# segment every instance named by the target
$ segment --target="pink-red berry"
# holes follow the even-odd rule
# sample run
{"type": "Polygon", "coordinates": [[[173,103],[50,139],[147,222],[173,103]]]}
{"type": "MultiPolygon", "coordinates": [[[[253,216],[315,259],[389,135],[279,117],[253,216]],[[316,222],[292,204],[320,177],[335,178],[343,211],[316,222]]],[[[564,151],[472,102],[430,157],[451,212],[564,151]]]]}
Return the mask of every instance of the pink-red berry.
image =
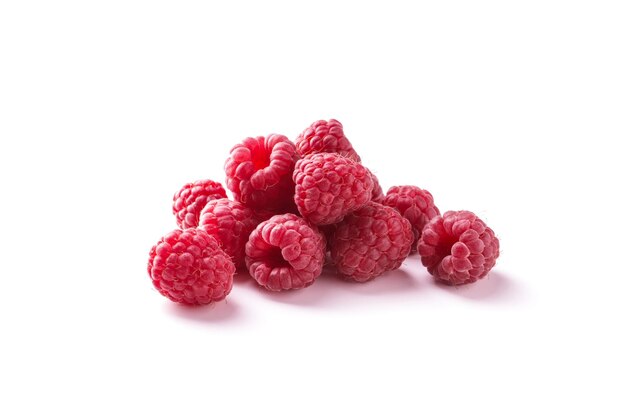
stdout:
{"type": "Polygon", "coordinates": [[[257,228],[252,232],[246,247],[246,263],[251,276],[255,279],[258,284],[271,291],[278,291],[303,288],[313,283],[316,278],[321,274],[325,256],[325,240],[322,234],[303,219],[293,214],[281,214],[259,224],[257,228]]]}
{"type": "Polygon", "coordinates": [[[371,199],[372,202],[383,203],[384,197],[385,199],[385,194],[382,188],[376,175],[374,175],[370,170],[370,174],[372,178],[373,182],[372,196],[371,199]]]}
{"type": "Polygon", "coordinates": [[[293,201],[294,187],[292,176],[295,163],[298,157],[294,144],[283,135],[273,134],[266,137],[246,138],[243,142],[233,147],[228,158],[225,163],[225,169],[227,180],[227,186],[233,194],[236,200],[254,209],[276,212],[276,213],[291,212],[295,210],[293,201]]]}
{"type": "Polygon", "coordinates": [[[337,153],[358,162],[362,161],[343,132],[343,125],[337,120],[331,119],[329,120],[319,120],[313,123],[296,138],[295,142],[298,153],[303,157],[307,155],[319,153],[337,153]]]}
{"type": "Polygon", "coordinates": [[[195,227],[198,225],[199,216],[206,203],[212,200],[219,199],[228,197],[223,187],[220,183],[208,179],[206,180],[201,180],[185,184],[173,197],[173,210],[178,226],[183,229],[195,227]]]}
{"type": "Polygon", "coordinates": [[[474,282],[486,276],[495,264],[499,254],[499,241],[492,230],[484,222],[471,212],[467,211],[448,211],[442,216],[436,216],[425,226],[417,246],[423,264],[438,281],[450,285],[460,285],[474,282]]]}
{"type": "Polygon", "coordinates": [[[416,186],[393,186],[388,191],[382,203],[395,209],[411,223],[416,242],[413,246],[412,251],[416,251],[417,242],[425,225],[434,217],[440,214],[439,210],[436,206],[431,193],[416,186]]]}
{"type": "Polygon", "coordinates": [[[191,305],[201,305],[224,299],[231,290],[232,286],[235,267],[229,256],[220,248],[216,240],[204,231],[196,228],[190,228],[185,230],[176,230],[162,237],[157,244],[153,246],[149,254],[148,273],[155,288],[164,296],[175,302],[191,305]]]}
{"type": "Polygon", "coordinates": [[[359,163],[335,153],[320,153],[307,156],[297,162],[294,171],[293,177],[296,184],[295,193],[295,203],[301,215],[313,224],[324,225],[340,222],[345,215],[361,207],[370,201],[373,187],[373,182],[369,171],[359,163]]]}
{"type": "Polygon", "coordinates": [[[364,282],[372,279],[387,271],[397,269],[408,255],[413,242],[413,235],[410,223],[393,209],[374,202],[370,203],[346,216],[342,222],[336,225],[329,244],[331,257],[340,274],[344,277],[359,282],[364,282]]]}
{"type": "Polygon", "coordinates": [[[201,213],[198,227],[204,230],[216,239],[224,251],[232,258],[234,263],[237,268],[245,266],[245,245],[248,240],[250,234],[259,223],[251,209],[239,202],[225,199],[209,201],[201,213]]]}

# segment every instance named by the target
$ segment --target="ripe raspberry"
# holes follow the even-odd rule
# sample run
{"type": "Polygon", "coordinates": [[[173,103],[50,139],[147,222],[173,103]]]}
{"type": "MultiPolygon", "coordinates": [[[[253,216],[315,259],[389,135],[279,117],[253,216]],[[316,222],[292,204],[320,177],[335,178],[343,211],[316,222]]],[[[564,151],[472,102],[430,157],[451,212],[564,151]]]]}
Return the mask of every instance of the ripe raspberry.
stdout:
{"type": "Polygon", "coordinates": [[[293,214],[281,214],[261,223],[252,233],[246,247],[246,264],[251,275],[260,285],[271,291],[277,291],[302,288],[310,285],[321,273],[325,256],[325,239],[315,227],[311,227],[305,220],[293,214]]]}
{"type": "Polygon", "coordinates": [[[368,170],[359,163],[334,153],[321,153],[307,156],[297,162],[294,171],[293,177],[296,184],[295,193],[295,203],[301,215],[314,224],[323,225],[340,222],[345,215],[370,202],[373,182],[368,170]]]}
{"type": "Polygon", "coordinates": [[[372,178],[373,182],[372,198],[371,199],[372,202],[383,203],[384,197],[385,199],[385,194],[382,188],[376,175],[374,175],[370,170],[370,174],[372,178]]]}
{"type": "Polygon", "coordinates": [[[442,216],[434,217],[424,228],[417,246],[423,264],[438,281],[450,285],[460,285],[474,282],[486,275],[493,267],[499,254],[499,241],[492,230],[480,219],[474,214],[468,211],[448,211],[442,216]]]}
{"type": "Polygon", "coordinates": [[[412,225],[415,238],[415,243],[412,248],[412,252],[417,250],[417,242],[425,225],[434,217],[440,214],[439,209],[435,206],[433,198],[430,192],[421,189],[416,186],[393,186],[388,191],[382,203],[395,209],[408,220],[412,225]]]}
{"type": "Polygon", "coordinates": [[[216,239],[225,253],[231,257],[236,267],[239,268],[245,265],[245,245],[248,240],[250,233],[254,230],[258,223],[252,210],[239,202],[226,199],[209,201],[201,213],[198,228],[201,228],[216,239]]]}
{"type": "Polygon", "coordinates": [[[330,119],[329,121],[321,120],[315,122],[298,136],[295,141],[296,148],[301,157],[312,154],[321,153],[337,153],[358,162],[362,161],[353,148],[350,142],[344,134],[342,125],[338,120],[330,119]]]}
{"type": "Polygon", "coordinates": [[[152,247],[149,255],[148,272],[156,289],[164,296],[175,302],[191,305],[201,305],[224,299],[231,290],[235,268],[229,256],[220,249],[217,241],[203,230],[192,228],[184,230],[176,230],[162,237],[156,245],[152,247]]]}
{"type": "Polygon", "coordinates": [[[220,183],[209,180],[199,180],[195,182],[185,184],[173,197],[173,210],[178,226],[183,229],[195,227],[198,225],[199,215],[201,211],[208,201],[227,197],[226,193],[223,187],[220,183]]]}
{"type": "Polygon", "coordinates": [[[292,177],[295,162],[298,157],[294,144],[283,135],[273,134],[266,137],[246,138],[243,142],[233,147],[225,164],[225,170],[227,178],[227,186],[233,193],[236,200],[254,209],[259,209],[282,213],[295,210],[293,201],[294,185],[292,177]]]}
{"type": "Polygon", "coordinates": [[[330,241],[330,249],[331,257],[340,273],[345,277],[360,282],[364,282],[370,280],[386,271],[397,269],[408,255],[413,242],[413,236],[410,223],[393,209],[371,201],[369,204],[346,216],[342,223],[336,225],[336,229],[330,241]]]}

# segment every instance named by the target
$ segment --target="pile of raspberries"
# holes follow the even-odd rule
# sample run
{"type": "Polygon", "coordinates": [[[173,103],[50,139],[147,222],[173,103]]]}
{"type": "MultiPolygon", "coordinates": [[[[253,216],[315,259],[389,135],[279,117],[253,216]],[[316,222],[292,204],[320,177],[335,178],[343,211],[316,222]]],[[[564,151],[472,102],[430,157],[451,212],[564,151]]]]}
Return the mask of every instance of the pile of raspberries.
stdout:
{"type": "Polygon", "coordinates": [[[491,229],[470,211],[449,211],[441,215],[430,192],[411,185],[394,186],[384,193],[375,175],[361,163],[361,159],[346,136],[339,120],[316,121],[296,138],[295,143],[280,134],[247,138],[233,147],[225,164],[226,184],[234,199],[229,199],[222,184],[207,179],[186,184],[173,197],[173,212],[179,228],[162,237],[149,253],[148,272],[154,286],[161,294],[175,302],[191,305],[201,305],[224,299],[232,289],[234,273],[246,270],[259,285],[270,291],[301,289],[311,285],[321,274],[325,262],[335,268],[339,277],[357,282],[366,282],[400,266],[411,252],[418,252],[422,263],[437,281],[450,285],[468,284],[484,277],[493,267],[499,254],[499,242],[491,229]]]}

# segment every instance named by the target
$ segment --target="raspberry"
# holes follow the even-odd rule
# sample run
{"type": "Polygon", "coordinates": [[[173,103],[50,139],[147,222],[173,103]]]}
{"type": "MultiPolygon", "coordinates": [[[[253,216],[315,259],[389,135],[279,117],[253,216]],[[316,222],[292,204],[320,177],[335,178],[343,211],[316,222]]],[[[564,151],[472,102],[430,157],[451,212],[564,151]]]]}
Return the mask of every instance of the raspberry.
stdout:
{"type": "Polygon", "coordinates": [[[408,255],[413,243],[413,236],[410,223],[392,208],[371,201],[369,204],[346,216],[342,223],[337,225],[330,242],[330,249],[331,257],[341,275],[358,282],[364,282],[370,280],[386,271],[397,269],[408,255]]]}
{"type": "Polygon", "coordinates": [[[246,138],[243,142],[233,147],[225,164],[225,170],[227,178],[227,186],[232,192],[236,200],[254,209],[259,209],[282,213],[295,210],[293,201],[294,185],[292,178],[292,174],[295,162],[298,157],[294,144],[283,135],[273,134],[266,137],[246,138]]]}
{"type": "Polygon", "coordinates": [[[252,210],[239,202],[226,199],[209,201],[201,213],[198,228],[203,229],[217,240],[224,252],[232,258],[237,269],[245,265],[245,245],[248,240],[250,233],[254,230],[258,223],[252,210]]]}
{"type": "Polygon", "coordinates": [[[260,223],[252,233],[246,246],[246,264],[251,275],[260,285],[271,291],[277,291],[302,288],[310,285],[321,273],[325,256],[325,239],[315,227],[311,227],[305,220],[293,214],[282,214],[260,223]]]}
{"type": "Polygon", "coordinates": [[[338,120],[330,119],[329,121],[321,120],[314,122],[311,126],[306,129],[296,138],[295,143],[298,153],[303,157],[307,155],[319,153],[337,153],[358,162],[362,161],[353,148],[350,142],[344,134],[342,125],[338,120]]]}
{"type": "Polygon", "coordinates": [[[294,171],[293,177],[296,184],[295,191],[295,203],[301,215],[314,224],[323,225],[340,222],[344,216],[369,202],[373,186],[373,182],[368,170],[359,163],[334,153],[321,153],[307,156],[297,162],[294,171]]]}
{"type": "Polygon", "coordinates": [[[434,217],[440,214],[439,210],[435,205],[431,193],[416,186],[393,186],[388,191],[382,203],[395,209],[408,220],[412,225],[415,238],[415,243],[412,248],[412,252],[417,250],[417,242],[425,225],[434,217]]]}
{"type": "Polygon", "coordinates": [[[183,229],[195,227],[198,225],[199,215],[207,202],[216,199],[226,198],[227,196],[223,187],[220,183],[209,180],[199,180],[195,182],[185,184],[173,197],[173,210],[178,226],[183,229]]]}
{"type": "Polygon", "coordinates": [[[176,230],[162,237],[156,245],[152,247],[149,255],[148,272],[156,289],[164,296],[175,302],[191,305],[201,305],[224,299],[231,290],[232,286],[235,267],[228,255],[221,250],[216,240],[204,231],[196,228],[190,228],[185,230],[176,230]]]}
{"type": "Polygon", "coordinates": [[[370,174],[372,178],[373,182],[373,187],[371,200],[372,202],[383,203],[384,197],[385,199],[385,194],[382,188],[376,175],[374,175],[370,170],[370,174]]]}
{"type": "Polygon", "coordinates": [[[499,241],[492,230],[480,219],[474,214],[468,211],[448,211],[442,216],[436,216],[425,226],[417,246],[423,264],[438,281],[450,285],[460,285],[474,282],[483,277],[492,269],[499,255],[499,241]]]}

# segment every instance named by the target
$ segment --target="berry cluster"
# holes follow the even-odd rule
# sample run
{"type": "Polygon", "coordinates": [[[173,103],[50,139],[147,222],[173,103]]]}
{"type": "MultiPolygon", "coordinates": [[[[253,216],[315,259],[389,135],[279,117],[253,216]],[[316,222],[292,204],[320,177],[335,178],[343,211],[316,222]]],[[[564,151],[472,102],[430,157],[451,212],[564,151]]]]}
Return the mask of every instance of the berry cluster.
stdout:
{"type": "Polygon", "coordinates": [[[417,251],[423,264],[438,282],[451,285],[472,283],[485,276],[493,267],[499,254],[499,242],[493,231],[474,214],[468,211],[449,211],[441,215],[430,192],[414,186],[393,186],[385,194],[376,176],[361,163],[361,159],[344,133],[342,123],[333,119],[316,121],[292,142],[285,136],[277,134],[247,138],[232,148],[224,166],[227,187],[234,197],[231,201],[220,183],[208,179],[185,184],[174,196],[172,209],[179,228],[162,237],[149,253],[148,272],[155,288],[172,301],[192,305],[206,304],[224,299],[230,292],[236,270],[247,271],[258,284],[268,290],[277,291],[305,288],[321,275],[327,255],[340,277],[357,282],[365,282],[399,267],[410,253],[417,251]]]}

